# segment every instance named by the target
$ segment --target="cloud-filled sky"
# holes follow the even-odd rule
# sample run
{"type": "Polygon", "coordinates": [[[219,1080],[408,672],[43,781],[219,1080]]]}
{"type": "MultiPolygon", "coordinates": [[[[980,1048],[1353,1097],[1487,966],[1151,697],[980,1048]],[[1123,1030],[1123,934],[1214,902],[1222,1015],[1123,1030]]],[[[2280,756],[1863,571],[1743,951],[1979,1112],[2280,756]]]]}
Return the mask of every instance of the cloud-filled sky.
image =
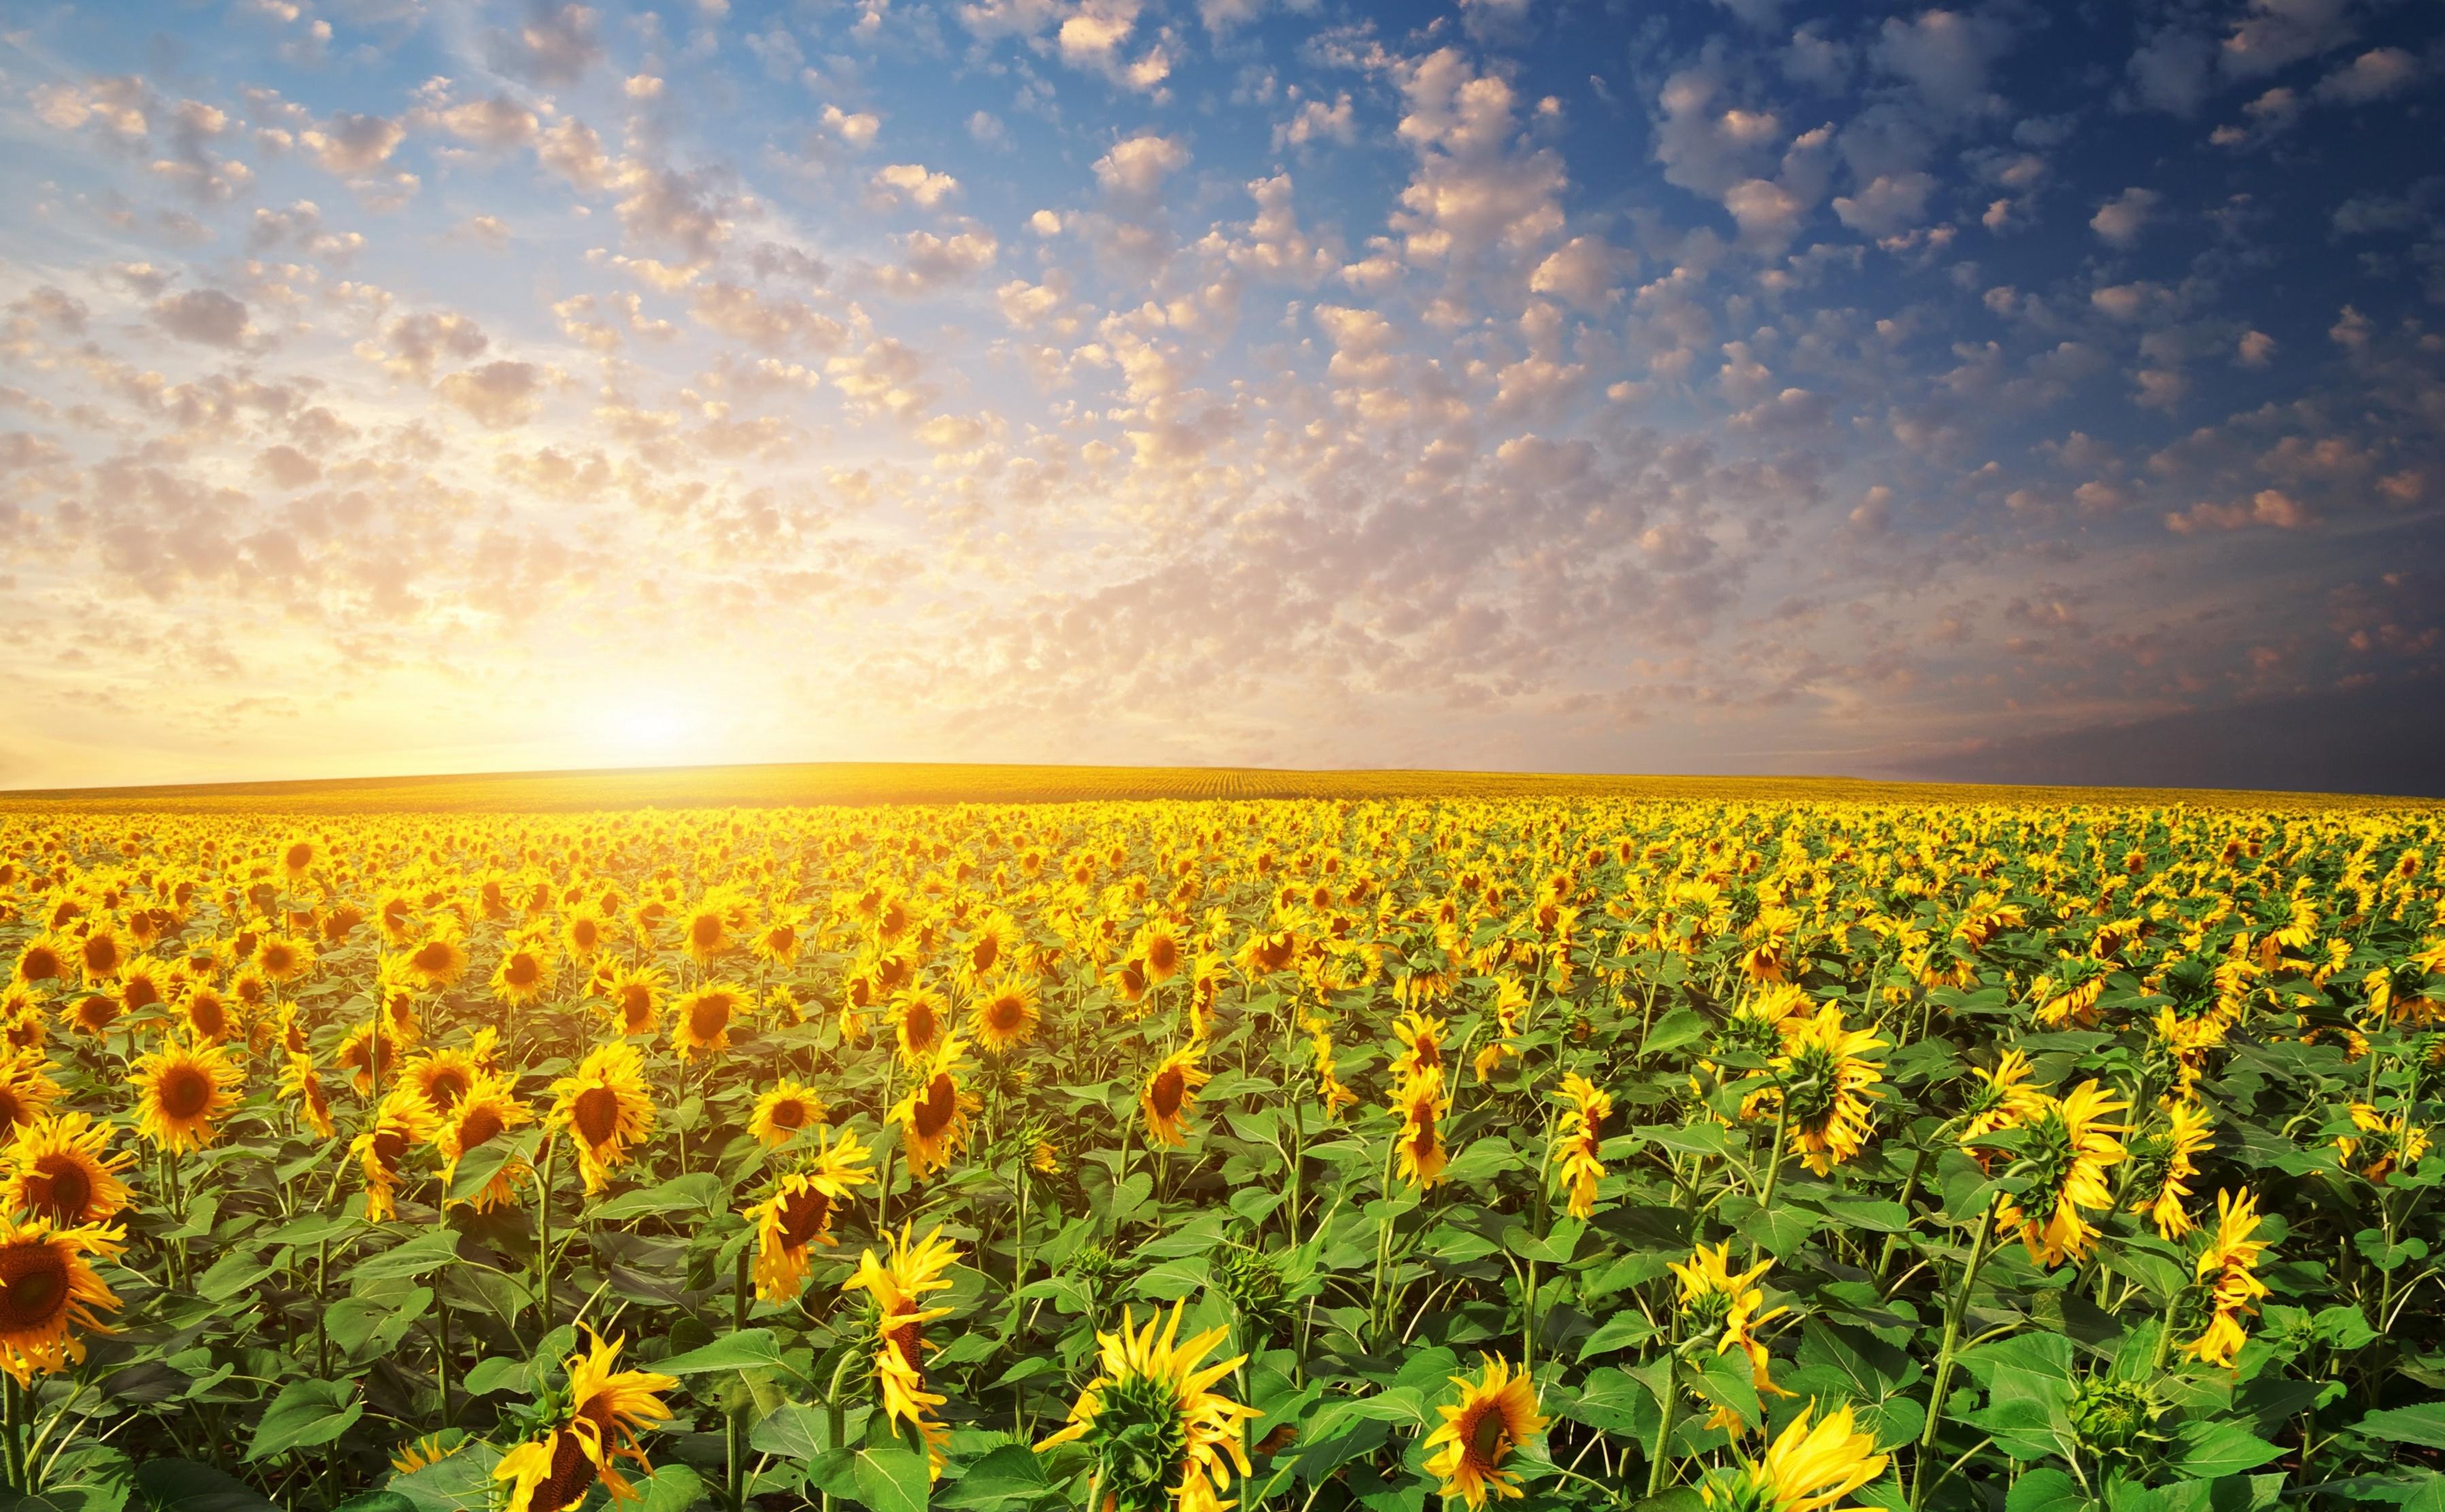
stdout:
{"type": "Polygon", "coordinates": [[[803,0],[467,4],[450,0],[217,0],[130,7],[31,3],[0,39],[0,787],[746,759],[894,758],[2079,775],[2080,751],[2161,749],[2161,781],[2199,777],[2184,753],[2283,725],[2287,785],[2348,785],[2350,758],[2445,692],[2445,11],[2416,0],[2256,0],[1870,8],[1787,0],[803,0]]]}

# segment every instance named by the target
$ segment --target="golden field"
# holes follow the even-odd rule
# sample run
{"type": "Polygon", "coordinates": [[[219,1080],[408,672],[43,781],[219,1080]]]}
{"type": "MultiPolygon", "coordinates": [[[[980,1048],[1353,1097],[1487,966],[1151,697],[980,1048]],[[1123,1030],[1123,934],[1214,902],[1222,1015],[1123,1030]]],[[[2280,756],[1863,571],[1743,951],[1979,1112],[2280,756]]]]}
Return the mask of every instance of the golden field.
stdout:
{"type": "Polygon", "coordinates": [[[2445,1505],[2445,1367],[2434,1126],[2445,1032],[2437,806],[2277,795],[1914,788],[1831,781],[988,767],[795,766],[18,794],[1,804],[0,1507],[439,1512],[802,1507],[1422,1512],[1425,1507],[2193,1512],[2297,1505],[2445,1505]]]}

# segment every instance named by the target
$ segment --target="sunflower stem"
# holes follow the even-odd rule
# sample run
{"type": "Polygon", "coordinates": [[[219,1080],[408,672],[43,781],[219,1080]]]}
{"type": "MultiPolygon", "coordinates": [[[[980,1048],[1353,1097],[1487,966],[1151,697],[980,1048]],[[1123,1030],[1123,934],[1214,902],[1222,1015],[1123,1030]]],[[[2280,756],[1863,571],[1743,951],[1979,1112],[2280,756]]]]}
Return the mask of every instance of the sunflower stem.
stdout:
{"type": "Polygon", "coordinates": [[[1651,1499],[1661,1495],[1670,1457],[1670,1447],[1677,1402],[1679,1359],[1677,1351],[1668,1351],[1665,1359],[1665,1389],[1659,1399],[1660,1414],[1658,1433],[1654,1450],[1650,1459],[1647,1496],[1651,1499]]]}
{"type": "MultiPolygon", "coordinates": [[[[1788,1096],[1778,1089],[1778,1111],[1766,1175],[1759,1200],[1761,1212],[1771,1212],[1784,1153],[1788,1125],[1788,1096]]],[[[1752,1267],[1757,1263],[1760,1246],[1753,1240],[1746,1264],[1752,1267]]]]}
{"type": "Polygon", "coordinates": [[[556,1155],[556,1141],[547,1138],[538,1177],[538,1200],[537,1204],[538,1234],[536,1260],[542,1332],[548,1336],[553,1325],[551,1319],[551,1223],[550,1210],[554,1160],[556,1155]]]}
{"type": "Polygon", "coordinates": [[[1961,1328],[1974,1284],[1991,1247],[1991,1241],[2003,1197],[2000,1192],[1982,1212],[1958,1288],[1948,1310],[1935,1368],[1926,1419],[1913,1462],[1910,1504],[1913,1512],[1922,1507],[1931,1489],[1926,1471],[1943,1420],[1945,1400],[1953,1369],[1961,1328]]]}

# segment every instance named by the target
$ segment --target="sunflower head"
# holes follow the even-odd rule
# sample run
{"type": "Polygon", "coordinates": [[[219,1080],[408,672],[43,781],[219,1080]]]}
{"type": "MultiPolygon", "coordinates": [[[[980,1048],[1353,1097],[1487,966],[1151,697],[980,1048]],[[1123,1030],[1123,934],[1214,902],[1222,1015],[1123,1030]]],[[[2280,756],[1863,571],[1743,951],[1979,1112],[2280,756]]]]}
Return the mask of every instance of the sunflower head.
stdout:
{"type": "Polygon", "coordinates": [[[1243,1443],[1244,1422],[1256,1412],[1213,1390],[1245,1360],[1243,1355],[1206,1364],[1206,1358],[1228,1335],[1220,1327],[1181,1342],[1177,1336],[1185,1302],[1176,1302],[1168,1316],[1155,1312],[1141,1330],[1126,1311],[1117,1334],[1098,1334],[1098,1372],[1082,1391],[1065,1428],[1036,1446],[1040,1450],[1071,1442],[1088,1450],[1109,1508],[1123,1512],[1219,1508],[1233,1473],[1244,1478],[1250,1470],[1243,1443]]]}
{"type": "Polygon", "coordinates": [[[62,1227],[46,1216],[21,1220],[0,1217],[0,1368],[24,1386],[37,1373],[53,1373],[84,1361],[86,1347],[79,1332],[106,1332],[94,1310],[116,1310],[120,1301],[93,1270],[91,1260],[115,1257],[121,1250],[121,1229],[86,1224],[62,1227]]]}
{"type": "Polygon", "coordinates": [[[1437,1451],[1426,1462],[1427,1472],[1439,1478],[1442,1496],[1463,1500],[1471,1509],[1483,1508],[1489,1496],[1517,1499],[1523,1494],[1502,1464],[1520,1444],[1543,1429],[1548,1420],[1540,1413],[1535,1388],[1525,1372],[1515,1372],[1506,1361],[1484,1355],[1479,1375],[1451,1377],[1460,1393],[1457,1402],[1436,1408],[1444,1422],[1423,1444],[1437,1451]]]}

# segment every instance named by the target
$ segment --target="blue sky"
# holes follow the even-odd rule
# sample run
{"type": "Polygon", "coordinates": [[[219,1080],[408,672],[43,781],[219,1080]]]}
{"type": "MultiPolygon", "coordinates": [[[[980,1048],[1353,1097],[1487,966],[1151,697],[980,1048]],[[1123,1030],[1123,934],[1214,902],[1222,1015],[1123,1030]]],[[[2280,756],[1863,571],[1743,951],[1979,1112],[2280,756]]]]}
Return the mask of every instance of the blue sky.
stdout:
{"type": "Polygon", "coordinates": [[[250,0],[140,9],[17,6],[0,41],[0,650],[22,717],[0,738],[0,785],[752,759],[884,757],[1945,775],[2366,785],[2368,750],[2416,744],[2399,713],[2437,705],[2445,461],[2445,171],[2435,149],[2445,32],[2435,6],[2299,0],[2168,6],[1859,8],[1739,0],[1652,7],[1525,0],[1393,6],[1255,0],[470,5],[417,0],[250,0]],[[2274,722],[2291,737],[2252,766],[2206,758],[2274,722]]]}

